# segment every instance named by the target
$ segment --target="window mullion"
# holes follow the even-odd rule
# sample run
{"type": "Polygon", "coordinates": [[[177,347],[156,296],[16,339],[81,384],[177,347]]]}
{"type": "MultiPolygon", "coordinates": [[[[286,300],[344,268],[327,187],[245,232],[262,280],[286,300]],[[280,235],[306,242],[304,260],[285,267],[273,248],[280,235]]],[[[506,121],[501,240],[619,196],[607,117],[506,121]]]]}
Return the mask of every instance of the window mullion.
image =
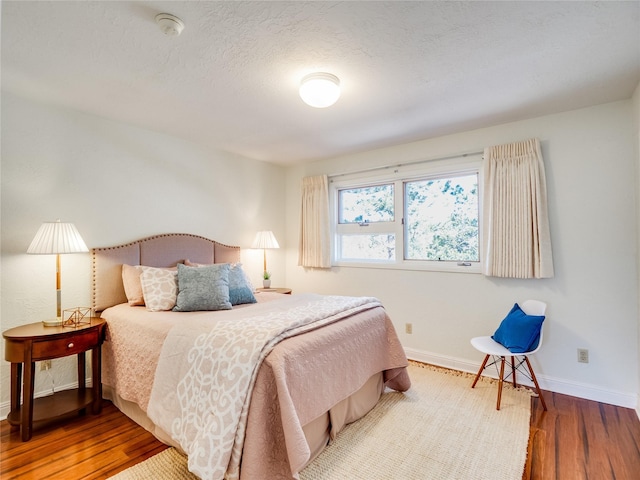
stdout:
{"type": "Polygon", "coordinates": [[[404,216],[405,218],[404,199],[405,196],[404,191],[404,183],[402,179],[395,180],[394,188],[396,193],[395,197],[394,206],[396,214],[395,219],[395,223],[396,253],[396,263],[401,264],[405,257],[405,253],[404,216]]]}

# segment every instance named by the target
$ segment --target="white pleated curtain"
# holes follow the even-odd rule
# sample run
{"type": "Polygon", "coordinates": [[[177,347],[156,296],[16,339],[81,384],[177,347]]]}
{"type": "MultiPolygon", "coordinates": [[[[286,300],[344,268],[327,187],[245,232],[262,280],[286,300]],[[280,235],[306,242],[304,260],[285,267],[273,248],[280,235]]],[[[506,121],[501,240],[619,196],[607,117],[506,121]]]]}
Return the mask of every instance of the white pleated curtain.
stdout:
{"type": "Polygon", "coordinates": [[[516,278],[552,278],[554,274],[548,215],[545,173],[539,139],[530,139],[525,141],[500,146],[486,147],[484,155],[484,177],[483,208],[484,238],[483,273],[488,276],[516,278]]]}
{"type": "Polygon", "coordinates": [[[302,178],[301,226],[299,244],[299,254],[298,265],[305,267],[326,268],[331,268],[330,241],[329,205],[328,179],[326,175],[302,178]]]}

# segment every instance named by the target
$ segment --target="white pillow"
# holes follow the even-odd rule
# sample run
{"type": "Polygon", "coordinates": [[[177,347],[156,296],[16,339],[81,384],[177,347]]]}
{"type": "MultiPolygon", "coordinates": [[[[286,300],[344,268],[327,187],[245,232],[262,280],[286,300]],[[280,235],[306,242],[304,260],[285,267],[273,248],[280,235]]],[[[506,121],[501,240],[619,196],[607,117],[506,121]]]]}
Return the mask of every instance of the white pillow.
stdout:
{"type": "Polygon", "coordinates": [[[172,310],[176,303],[178,291],[177,274],[177,270],[173,270],[151,267],[144,267],[140,278],[146,309],[150,311],[161,311],[172,310]]]}

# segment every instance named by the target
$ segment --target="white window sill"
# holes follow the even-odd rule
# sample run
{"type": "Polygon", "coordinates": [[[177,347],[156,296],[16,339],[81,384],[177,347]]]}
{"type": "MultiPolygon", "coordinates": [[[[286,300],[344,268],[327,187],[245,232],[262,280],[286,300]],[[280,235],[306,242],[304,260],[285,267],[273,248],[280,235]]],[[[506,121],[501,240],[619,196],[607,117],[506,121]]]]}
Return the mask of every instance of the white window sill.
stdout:
{"type": "Polygon", "coordinates": [[[377,261],[363,262],[365,261],[355,262],[342,261],[334,262],[331,266],[338,267],[361,268],[421,271],[439,272],[456,273],[481,274],[482,270],[479,262],[466,262],[472,265],[459,266],[457,262],[430,262],[412,261],[392,262],[377,261]]]}

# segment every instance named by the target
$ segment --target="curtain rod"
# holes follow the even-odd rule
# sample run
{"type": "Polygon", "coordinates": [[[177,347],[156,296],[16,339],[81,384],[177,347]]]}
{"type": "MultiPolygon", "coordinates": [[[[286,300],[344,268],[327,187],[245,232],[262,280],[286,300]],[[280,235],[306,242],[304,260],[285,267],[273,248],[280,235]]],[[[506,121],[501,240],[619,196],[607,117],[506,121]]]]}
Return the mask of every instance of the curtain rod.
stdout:
{"type": "Polygon", "coordinates": [[[354,171],[342,173],[339,173],[328,175],[328,179],[332,179],[338,177],[375,171],[414,165],[436,161],[446,160],[456,158],[463,158],[470,156],[484,154],[484,151],[476,151],[472,152],[469,152],[458,154],[415,161],[397,164],[393,164],[354,171]]]}

